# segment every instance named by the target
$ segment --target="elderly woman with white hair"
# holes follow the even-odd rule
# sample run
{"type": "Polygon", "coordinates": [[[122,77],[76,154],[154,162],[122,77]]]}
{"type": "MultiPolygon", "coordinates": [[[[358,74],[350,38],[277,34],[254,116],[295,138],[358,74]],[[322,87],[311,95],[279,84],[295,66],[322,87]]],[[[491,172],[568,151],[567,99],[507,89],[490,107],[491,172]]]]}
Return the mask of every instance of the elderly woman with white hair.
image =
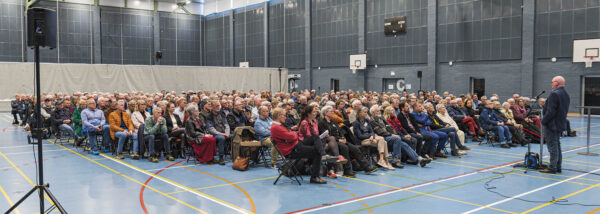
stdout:
{"type": "Polygon", "coordinates": [[[451,128],[452,127],[456,129],[456,133],[458,136],[460,143],[461,144],[456,144],[459,148],[460,150],[464,150],[460,148],[467,148],[463,145],[465,145],[465,133],[461,130],[459,129],[458,125],[454,120],[448,113],[444,104],[439,104],[435,106],[437,110],[436,116],[441,119],[444,123],[449,124],[451,128]]]}
{"type": "Polygon", "coordinates": [[[185,132],[189,143],[193,148],[195,157],[199,162],[203,164],[208,163],[212,163],[216,154],[216,138],[209,134],[206,130],[206,126],[201,121],[199,117],[200,112],[198,109],[197,105],[189,104],[185,110],[185,116],[184,120],[185,128],[185,132]]]}

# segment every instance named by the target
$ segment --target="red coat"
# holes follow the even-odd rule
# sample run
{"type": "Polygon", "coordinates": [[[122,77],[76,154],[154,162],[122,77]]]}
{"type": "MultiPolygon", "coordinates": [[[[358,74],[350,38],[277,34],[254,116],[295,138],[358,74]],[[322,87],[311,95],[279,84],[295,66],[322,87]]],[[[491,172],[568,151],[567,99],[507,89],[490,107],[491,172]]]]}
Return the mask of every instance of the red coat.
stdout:
{"type": "Polygon", "coordinates": [[[273,122],[271,129],[271,138],[281,153],[285,156],[289,155],[292,151],[294,147],[298,144],[298,133],[296,132],[290,131],[284,126],[276,122],[273,122]]]}

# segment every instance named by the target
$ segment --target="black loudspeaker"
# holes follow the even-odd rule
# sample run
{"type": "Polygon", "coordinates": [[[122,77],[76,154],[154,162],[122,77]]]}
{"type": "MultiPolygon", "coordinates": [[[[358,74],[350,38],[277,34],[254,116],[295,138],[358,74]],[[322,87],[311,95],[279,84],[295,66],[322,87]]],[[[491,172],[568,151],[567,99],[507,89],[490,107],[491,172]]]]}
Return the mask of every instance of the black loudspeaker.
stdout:
{"type": "Polygon", "coordinates": [[[157,59],[161,59],[163,55],[164,54],[160,51],[157,51],[155,55],[155,56],[157,59]]]}
{"type": "Polygon", "coordinates": [[[56,29],[56,11],[44,8],[32,8],[27,11],[27,46],[33,46],[38,45],[41,47],[48,47],[52,49],[56,47],[57,36],[56,29]]]}
{"type": "Polygon", "coordinates": [[[422,71],[418,71],[417,76],[419,77],[417,78],[422,78],[422,71]]]}

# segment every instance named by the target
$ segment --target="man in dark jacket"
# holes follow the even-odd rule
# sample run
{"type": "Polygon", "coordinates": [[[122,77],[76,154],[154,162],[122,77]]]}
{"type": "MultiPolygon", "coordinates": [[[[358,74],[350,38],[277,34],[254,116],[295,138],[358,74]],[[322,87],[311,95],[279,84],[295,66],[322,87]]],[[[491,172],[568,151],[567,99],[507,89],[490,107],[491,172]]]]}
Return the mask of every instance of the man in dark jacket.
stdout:
{"type": "MultiPolygon", "coordinates": [[[[231,134],[230,127],[226,119],[220,112],[221,108],[220,104],[218,100],[212,100],[210,105],[212,108],[211,113],[206,117],[206,121],[208,133],[212,134],[216,138],[219,158],[218,162],[220,165],[224,165],[225,146],[226,140],[230,139],[231,134]]],[[[205,104],[205,109],[208,104],[209,103],[205,104]]]]}
{"type": "Polygon", "coordinates": [[[499,138],[500,143],[502,148],[509,148],[514,145],[511,143],[512,137],[509,129],[495,113],[492,109],[493,102],[485,102],[485,103],[481,112],[480,119],[481,126],[486,130],[493,130],[499,138]]]}
{"type": "Polygon", "coordinates": [[[58,130],[68,133],[72,139],[74,139],[77,144],[79,144],[83,139],[82,137],[78,137],[75,133],[73,129],[73,123],[71,117],[72,116],[69,110],[69,109],[63,107],[63,100],[58,100],[55,104],[56,109],[52,114],[52,122],[54,126],[58,128],[58,130]]]}
{"type": "Polygon", "coordinates": [[[233,135],[233,133],[237,127],[248,126],[252,126],[252,124],[251,124],[246,116],[243,111],[243,107],[242,100],[236,100],[234,103],[233,108],[229,114],[227,116],[227,120],[230,127],[231,132],[233,135]]]}
{"type": "MultiPolygon", "coordinates": [[[[21,99],[19,95],[16,95],[14,100],[11,101],[11,112],[13,116],[14,119],[12,124],[19,124],[19,122],[17,118],[17,114],[19,113],[19,106],[23,104],[22,103],[21,99]]],[[[22,113],[20,119],[23,120],[22,113]]]]}
{"type": "Polygon", "coordinates": [[[550,154],[550,166],[546,169],[540,170],[540,172],[547,173],[561,173],[562,157],[560,139],[560,133],[566,130],[566,119],[569,107],[570,97],[564,87],[565,85],[565,79],[561,76],[557,76],[552,79],[552,86],[553,90],[550,94],[546,102],[543,107],[543,117],[542,119],[543,129],[546,139],[548,150],[550,154]]]}
{"type": "Polygon", "coordinates": [[[428,153],[430,148],[433,143],[433,136],[425,133],[421,133],[419,130],[418,124],[415,119],[413,114],[410,113],[410,109],[409,104],[405,102],[401,102],[399,105],[400,111],[397,116],[401,123],[403,128],[409,133],[412,137],[417,139],[417,146],[415,150],[418,154],[422,156],[431,158],[436,159],[435,157],[430,157],[428,153]],[[426,143],[422,144],[423,140],[426,143]]]}

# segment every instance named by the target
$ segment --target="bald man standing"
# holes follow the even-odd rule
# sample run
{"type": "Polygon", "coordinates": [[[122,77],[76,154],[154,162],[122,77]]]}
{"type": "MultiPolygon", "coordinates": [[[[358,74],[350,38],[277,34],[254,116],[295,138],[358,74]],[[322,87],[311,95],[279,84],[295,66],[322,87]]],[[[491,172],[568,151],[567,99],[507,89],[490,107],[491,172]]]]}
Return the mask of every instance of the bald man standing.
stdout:
{"type": "Polygon", "coordinates": [[[548,150],[550,154],[550,164],[547,169],[540,170],[540,172],[553,174],[557,173],[561,173],[562,155],[560,141],[560,136],[561,132],[565,131],[567,127],[567,118],[566,120],[570,102],[570,97],[564,88],[565,84],[565,79],[561,76],[557,76],[552,79],[552,87],[553,89],[548,98],[543,108],[543,115],[542,124],[548,150]]]}

